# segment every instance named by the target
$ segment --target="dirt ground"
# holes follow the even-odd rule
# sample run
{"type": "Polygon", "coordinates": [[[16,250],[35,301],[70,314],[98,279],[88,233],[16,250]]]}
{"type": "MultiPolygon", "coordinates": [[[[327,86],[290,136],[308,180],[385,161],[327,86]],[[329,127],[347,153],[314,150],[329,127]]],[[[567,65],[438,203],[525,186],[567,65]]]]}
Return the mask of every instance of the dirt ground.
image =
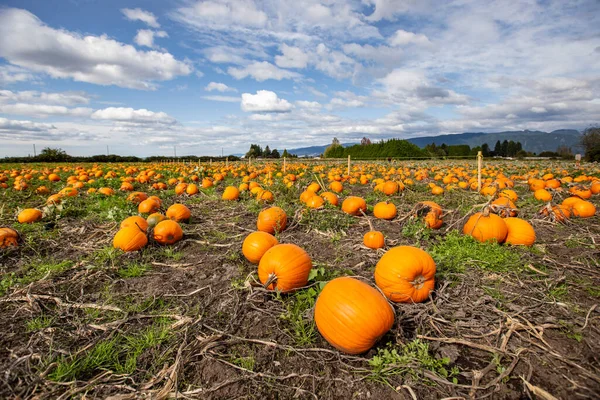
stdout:
{"type": "MultiPolygon", "coordinates": [[[[445,269],[445,258],[438,260],[439,275],[431,302],[395,305],[396,321],[391,331],[367,354],[349,357],[332,348],[315,329],[310,308],[302,304],[298,293],[285,295],[268,292],[257,284],[256,268],[241,255],[241,242],[255,227],[259,206],[248,206],[253,200],[222,202],[217,191],[183,199],[165,193],[166,202],[183,201],[193,214],[182,241],[167,249],[152,243],[145,251],[128,254],[110,249],[118,223],[96,218],[64,217],[24,233],[21,247],[0,252],[0,269],[6,287],[0,299],[0,398],[92,398],[313,399],[429,399],[452,398],[503,399],[600,398],[600,247],[600,218],[575,219],[563,226],[536,217],[539,206],[525,199],[518,205],[522,216],[533,224],[538,237],[532,249],[507,249],[518,256],[516,265],[498,269],[488,268],[487,247],[481,247],[481,255],[462,260],[464,270],[445,269]],[[390,361],[376,374],[373,359],[385,349],[400,348],[416,340],[426,343],[431,360],[447,360],[434,367],[417,356],[402,365],[390,361]],[[115,342],[118,355],[104,356],[98,346],[115,342]],[[132,343],[145,331],[147,346],[132,343]],[[135,363],[114,369],[116,359],[135,363]],[[32,269],[51,259],[53,267],[32,269]],[[93,357],[108,359],[93,364],[93,357]],[[131,272],[138,266],[143,273],[131,272]]],[[[279,242],[298,244],[308,252],[324,280],[341,275],[361,276],[372,282],[374,267],[383,253],[362,246],[362,237],[369,228],[365,217],[341,218],[337,223],[323,222],[341,211],[328,209],[302,212],[297,204],[288,204],[289,228],[279,234],[279,242]]],[[[389,221],[371,219],[375,228],[385,234],[388,248],[398,245],[416,245],[428,250],[442,244],[451,230],[460,229],[469,208],[486,201],[469,192],[447,193],[436,200],[445,208],[444,225],[438,232],[425,229],[407,216],[417,201],[432,198],[422,191],[408,189],[391,199],[398,206],[399,218],[389,221]]],[[[372,196],[370,187],[352,187],[352,195],[372,196]]],[[[11,214],[3,213],[0,225],[16,226],[11,214]]]]}

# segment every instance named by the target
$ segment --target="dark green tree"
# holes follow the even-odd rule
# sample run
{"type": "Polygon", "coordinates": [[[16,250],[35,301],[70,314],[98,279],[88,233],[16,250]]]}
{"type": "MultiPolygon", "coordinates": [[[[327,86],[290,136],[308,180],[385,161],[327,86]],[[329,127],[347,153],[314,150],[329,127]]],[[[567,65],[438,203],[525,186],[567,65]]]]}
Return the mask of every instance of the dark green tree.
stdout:
{"type": "Polygon", "coordinates": [[[498,140],[495,145],[493,153],[493,156],[501,156],[502,150],[502,145],[500,141],[501,140],[498,140]]]}
{"type": "Polygon", "coordinates": [[[276,159],[280,158],[280,155],[277,149],[273,149],[273,151],[271,153],[271,158],[278,158],[276,159]]]}
{"type": "Polygon", "coordinates": [[[503,157],[506,157],[508,154],[508,140],[504,140],[502,143],[501,148],[501,154],[499,154],[503,157]]]}
{"type": "Polygon", "coordinates": [[[581,139],[581,143],[584,148],[585,152],[585,156],[586,160],[592,162],[596,162],[600,161],[600,127],[590,127],[585,130],[584,131],[581,139]]]}
{"type": "Polygon", "coordinates": [[[264,150],[262,154],[263,157],[267,158],[271,158],[271,151],[269,146],[267,145],[264,150]]]}
{"type": "Polygon", "coordinates": [[[284,149],[283,153],[282,153],[281,157],[289,157],[289,152],[288,154],[287,149],[284,149]]]}
{"type": "Polygon", "coordinates": [[[41,153],[37,156],[38,161],[51,162],[62,162],[66,161],[71,158],[65,151],[59,148],[53,148],[47,147],[42,149],[41,153]]]}
{"type": "Polygon", "coordinates": [[[252,157],[257,158],[255,157],[260,157],[264,154],[263,153],[262,147],[257,144],[251,144],[249,151],[245,154],[246,158],[252,157]]]}
{"type": "Polygon", "coordinates": [[[482,155],[485,157],[489,157],[491,154],[489,146],[487,143],[484,143],[481,147],[482,155]]]}

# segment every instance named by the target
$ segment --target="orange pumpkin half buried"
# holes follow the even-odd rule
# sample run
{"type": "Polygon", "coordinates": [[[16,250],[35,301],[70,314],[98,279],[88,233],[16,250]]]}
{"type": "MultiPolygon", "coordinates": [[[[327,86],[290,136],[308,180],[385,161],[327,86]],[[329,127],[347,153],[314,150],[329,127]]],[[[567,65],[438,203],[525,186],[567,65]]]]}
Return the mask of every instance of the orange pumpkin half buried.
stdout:
{"type": "Polygon", "coordinates": [[[258,268],[258,273],[260,281],[270,290],[278,290],[282,292],[288,292],[306,285],[308,281],[308,277],[312,266],[312,262],[310,257],[303,249],[296,245],[292,244],[280,244],[272,247],[264,254],[260,260],[258,268]]]}
{"type": "Polygon", "coordinates": [[[354,278],[348,277],[340,277],[328,282],[320,293],[315,305],[314,319],[318,329],[321,334],[332,346],[345,353],[352,354],[359,354],[368,351],[384,334],[390,330],[394,322],[394,313],[393,309],[381,293],[369,285],[354,278]]]}
{"type": "Polygon", "coordinates": [[[376,266],[375,273],[375,281],[378,287],[383,291],[387,298],[394,302],[415,303],[422,302],[428,298],[430,292],[434,289],[436,268],[433,258],[425,251],[415,247],[409,246],[399,246],[391,249],[380,259],[376,266]]]}

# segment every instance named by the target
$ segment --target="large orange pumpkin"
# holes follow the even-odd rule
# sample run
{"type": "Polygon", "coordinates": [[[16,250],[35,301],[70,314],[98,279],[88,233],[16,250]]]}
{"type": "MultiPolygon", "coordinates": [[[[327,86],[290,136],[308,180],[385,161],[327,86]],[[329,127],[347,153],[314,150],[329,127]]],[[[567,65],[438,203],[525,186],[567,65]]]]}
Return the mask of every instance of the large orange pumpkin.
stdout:
{"type": "Polygon", "coordinates": [[[191,215],[191,211],[185,205],[176,203],[172,205],[167,209],[166,213],[166,217],[175,221],[180,222],[186,222],[190,220],[191,215]]]}
{"type": "Polygon", "coordinates": [[[248,261],[254,264],[258,264],[260,260],[269,249],[278,244],[278,240],[270,234],[260,231],[256,231],[248,235],[244,241],[242,247],[242,252],[248,261]]]}
{"type": "Polygon", "coordinates": [[[166,245],[170,245],[175,243],[180,240],[183,236],[183,231],[180,225],[176,221],[170,220],[165,220],[160,222],[154,227],[153,236],[154,240],[160,244],[166,245]]]}
{"type": "Polygon", "coordinates": [[[377,285],[392,302],[422,302],[428,298],[430,292],[434,289],[436,268],[433,258],[425,251],[415,247],[409,246],[399,246],[388,250],[384,256],[382,256],[376,266],[375,273],[375,280],[377,285]]]}
{"type": "Polygon", "coordinates": [[[356,216],[361,214],[361,210],[366,213],[367,207],[365,200],[363,198],[355,196],[348,196],[343,202],[341,207],[344,212],[348,214],[356,216]]]}
{"type": "Polygon", "coordinates": [[[509,218],[505,218],[504,221],[507,227],[507,235],[505,243],[515,245],[520,245],[531,246],[535,242],[536,236],[535,231],[533,227],[530,223],[525,220],[518,218],[511,217],[509,218]]]}
{"type": "Polygon", "coordinates": [[[502,218],[494,214],[490,214],[479,212],[472,215],[464,226],[463,231],[464,234],[470,235],[480,242],[485,242],[494,239],[499,243],[504,242],[508,233],[506,224],[502,218]]]}
{"type": "Polygon", "coordinates": [[[0,248],[6,248],[10,246],[18,246],[19,234],[14,230],[5,226],[4,228],[0,228],[0,248]]]}
{"type": "Polygon", "coordinates": [[[282,292],[288,292],[306,285],[308,281],[308,277],[312,266],[312,261],[308,254],[303,249],[296,245],[292,244],[279,244],[269,248],[260,260],[258,268],[259,279],[268,289],[273,290],[277,289],[282,292]]]}
{"type": "Polygon", "coordinates": [[[581,200],[576,202],[572,205],[572,212],[573,216],[585,218],[593,217],[596,211],[596,207],[590,202],[585,200],[581,200]]]}
{"type": "Polygon", "coordinates": [[[393,203],[389,202],[380,202],[375,205],[373,211],[373,215],[377,218],[381,219],[390,220],[397,216],[397,208],[393,203]]]}
{"type": "Polygon", "coordinates": [[[150,214],[154,213],[158,211],[160,207],[160,203],[155,200],[151,198],[148,198],[148,199],[141,201],[138,206],[138,211],[143,214],[150,214]]]}
{"type": "Polygon", "coordinates": [[[239,197],[239,190],[237,187],[233,186],[228,186],[224,191],[222,197],[223,200],[237,200],[239,197]]]}
{"type": "Polygon", "coordinates": [[[335,348],[345,353],[352,354],[360,354],[369,350],[393,326],[395,314],[393,309],[379,291],[367,284],[351,277],[341,277],[328,282],[320,293],[315,305],[314,318],[318,329],[322,336],[335,348]]]}
{"type": "Polygon", "coordinates": [[[28,209],[25,209],[21,211],[18,215],[18,221],[21,223],[33,223],[38,221],[42,219],[43,215],[41,211],[36,209],[30,209],[32,208],[28,209]]]}
{"type": "Polygon", "coordinates": [[[279,207],[274,206],[261,211],[258,216],[257,223],[257,230],[265,232],[272,234],[276,232],[279,232],[284,230],[287,224],[287,216],[284,210],[279,207]]]}
{"type": "Polygon", "coordinates": [[[126,252],[135,251],[139,250],[144,247],[148,243],[148,239],[146,235],[141,229],[136,226],[128,226],[118,231],[113,240],[113,247],[118,248],[126,252]]]}

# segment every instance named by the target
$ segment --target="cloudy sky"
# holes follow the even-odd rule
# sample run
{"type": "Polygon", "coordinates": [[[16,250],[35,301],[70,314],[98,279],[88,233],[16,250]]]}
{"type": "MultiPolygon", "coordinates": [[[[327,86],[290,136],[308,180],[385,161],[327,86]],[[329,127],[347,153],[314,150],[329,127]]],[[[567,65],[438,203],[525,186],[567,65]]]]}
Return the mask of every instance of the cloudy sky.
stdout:
{"type": "Polygon", "coordinates": [[[448,1],[428,0],[152,0],[136,1],[94,0],[0,0],[0,156],[31,154],[33,145],[60,147],[77,156],[109,152],[124,155],[172,155],[176,145],[178,155],[214,155],[246,152],[252,142],[280,150],[329,143],[334,135],[344,142],[354,142],[367,135],[372,140],[395,137],[403,138],[472,131],[581,129],[600,122],[600,0],[525,0],[515,1],[467,0],[448,1]]]}

